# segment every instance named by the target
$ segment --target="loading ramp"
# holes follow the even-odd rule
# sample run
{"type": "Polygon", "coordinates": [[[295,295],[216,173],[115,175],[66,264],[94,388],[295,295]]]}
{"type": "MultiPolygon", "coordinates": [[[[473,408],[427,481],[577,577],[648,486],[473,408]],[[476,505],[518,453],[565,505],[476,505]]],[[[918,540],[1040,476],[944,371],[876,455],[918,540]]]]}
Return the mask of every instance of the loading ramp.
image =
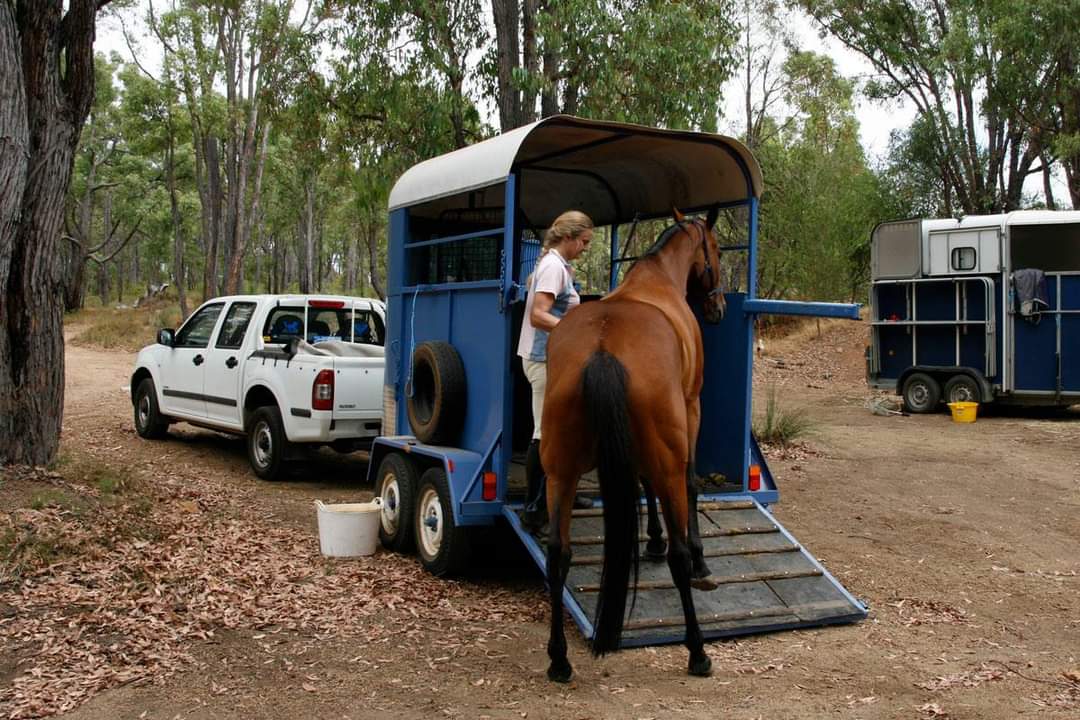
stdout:
{"type": "MultiPolygon", "coordinates": [[[[855,622],[867,617],[868,607],[849,594],[830,573],[797,542],[766,508],[748,495],[705,496],[699,500],[699,523],[707,564],[720,585],[714,591],[693,590],[695,609],[705,639],[710,639],[772,631],[855,622]]],[[[678,594],[672,582],[666,561],[646,560],[642,546],[636,601],[624,628],[622,648],[683,642],[686,630],[678,594]]],[[[602,509],[574,510],[571,526],[572,559],[564,593],[564,603],[585,637],[591,640],[603,557],[603,530],[602,509]]],[[[504,515],[543,573],[546,561],[546,537],[527,533],[519,518],[520,507],[504,506],[504,515]]],[[[641,544],[646,543],[645,508],[642,504],[641,544]]]]}

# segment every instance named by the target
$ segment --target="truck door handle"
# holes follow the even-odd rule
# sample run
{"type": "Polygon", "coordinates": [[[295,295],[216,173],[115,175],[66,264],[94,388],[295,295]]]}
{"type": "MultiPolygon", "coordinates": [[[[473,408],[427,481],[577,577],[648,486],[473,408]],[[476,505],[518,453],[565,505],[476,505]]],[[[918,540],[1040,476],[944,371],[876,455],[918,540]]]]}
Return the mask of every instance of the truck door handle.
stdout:
{"type": "Polygon", "coordinates": [[[204,358],[200,353],[193,358],[193,364],[197,366],[201,365],[204,361],[204,358]]]}
{"type": "Polygon", "coordinates": [[[230,356],[225,363],[226,366],[231,369],[237,366],[238,362],[235,356],[230,356]]]}

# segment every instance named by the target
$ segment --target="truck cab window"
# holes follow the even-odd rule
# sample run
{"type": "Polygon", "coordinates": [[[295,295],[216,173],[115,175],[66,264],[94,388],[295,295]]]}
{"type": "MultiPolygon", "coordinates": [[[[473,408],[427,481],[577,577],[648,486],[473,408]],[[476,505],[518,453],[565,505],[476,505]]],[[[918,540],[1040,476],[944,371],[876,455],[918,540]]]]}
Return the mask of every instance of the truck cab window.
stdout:
{"type": "Polygon", "coordinates": [[[176,336],[174,347],[199,348],[205,348],[209,343],[213,331],[223,306],[222,304],[214,304],[202,308],[185,323],[176,336]]]}
{"type": "Polygon", "coordinates": [[[249,323],[256,307],[255,303],[236,302],[230,306],[218,336],[216,347],[220,348],[235,349],[241,347],[249,323]]]}

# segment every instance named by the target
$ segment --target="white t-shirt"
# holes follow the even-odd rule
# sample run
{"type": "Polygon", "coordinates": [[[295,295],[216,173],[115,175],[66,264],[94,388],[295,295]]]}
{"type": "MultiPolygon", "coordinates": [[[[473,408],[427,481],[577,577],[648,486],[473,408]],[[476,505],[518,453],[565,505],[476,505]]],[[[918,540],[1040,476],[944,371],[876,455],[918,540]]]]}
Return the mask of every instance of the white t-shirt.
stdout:
{"type": "Polygon", "coordinates": [[[548,292],[556,298],[550,312],[561,319],[568,310],[580,303],[580,297],[573,283],[573,268],[555,249],[551,249],[541,257],[532,275],[531,286],[526,302],[523,321],[517,351],[519,357],[535,361],[546,362],[547,358],[546,349],[549,332],[533,326],[530,319],[535,295],[539,292],[548,292]]]}

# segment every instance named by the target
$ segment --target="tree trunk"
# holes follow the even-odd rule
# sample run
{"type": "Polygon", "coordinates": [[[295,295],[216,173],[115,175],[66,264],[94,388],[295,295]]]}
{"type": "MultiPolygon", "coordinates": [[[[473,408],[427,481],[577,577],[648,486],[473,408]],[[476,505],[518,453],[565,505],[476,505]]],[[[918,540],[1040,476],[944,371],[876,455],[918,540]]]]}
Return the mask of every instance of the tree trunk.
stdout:
{"type": "Polygon", "coordinates": [[[64,208],[80,131],[90,110],[94,90],[93,41],[97,0],[68,0],[66,15],[63,0],[23,0],[0,3],[0,69],[0,129],[0,291],[0,464],[45,465],[55,457],[59,442],[64,397],[63,280],[62,255],[56,247],[62,236],[64,208]]]}
{"type": "Polygon", "coordinates": [[[559,60],[556,52],[552,49],[545,49],[543,56],[543,72],[545,80],[544,88],[541,97],[541,117],[547,117],[559,113],[559,90],[558,86],[559,60]]]}
{"type": "Polygon", "coordinates": [[[519,30],[518,0],[491,0],[496,38],[497,76],[497,102],[499,109],[501,130],[505,132],[517,127],[521,121],[521,95],[513,81],[513,70],[518,67],[519,57],[518,28],[519,30]]]}
{"type": "Polygon", "coordinates": [[[357,272],[358,250],[357,240],[352,231],[347,237],[347,249],[345,259],[345,277],[344,288],[347,293],[354,293],[357,285],[357,272]]]}
{"type": "Polygon", "coordinates": [[[301,225],[301,233],[303,245],[303,274],[301,280],[301,293],[312,293],[315,286],[315,206],[315,182],[314,173],[310,173],[304,184],[304,207],[301,225]]]}
{"type": "MultiPolygon", "coordinates": [[[[536,24],[539,5],[539,0],[523,0],[522,9],[522,38],[523,66],[531,81],[535,82],[539,72],[539,58],[537,52],[537,29],[536,24]]],[[[533,88],[522,91],[518,124],[523,125],[536,120],[536,105],[537,93],[533,88]]],[[[529,86],[535,88],[534,84],[529,86]]]]}
{"type": "Polygon", "coordinates": [[[169,139],[166,154],[166,181],[170,199],[171,220],[173,225],[173,280],[177,289],[181,318],[186,318],[188,314],[187,300],[184,280],[185,276],[183,222],[180,214],[175,173],[175,141],[170,113],[169,132],[169,139]]]}
{"type": "Polygon", "coordinates": [[[369,275],[373,289],[381,300],[386,300],[385,288],[378,269],[377,258],[378,253],[377,230],[377,225],[374,221],[367,225],[367,238],[368,259],[370,271],[369,275]]]}
{"type": "Polygon", "coordinates": [[[205,162],[207,169],[207,193],[210,204],[210,234],[207,240],[206,257],[204,269],[204,300],[218,296],[218,254],[223,234],[223,221],[222,214],[223,194],[220,170],[220,155],[217,137],[208,136],[206,142],[205,162]]]}

